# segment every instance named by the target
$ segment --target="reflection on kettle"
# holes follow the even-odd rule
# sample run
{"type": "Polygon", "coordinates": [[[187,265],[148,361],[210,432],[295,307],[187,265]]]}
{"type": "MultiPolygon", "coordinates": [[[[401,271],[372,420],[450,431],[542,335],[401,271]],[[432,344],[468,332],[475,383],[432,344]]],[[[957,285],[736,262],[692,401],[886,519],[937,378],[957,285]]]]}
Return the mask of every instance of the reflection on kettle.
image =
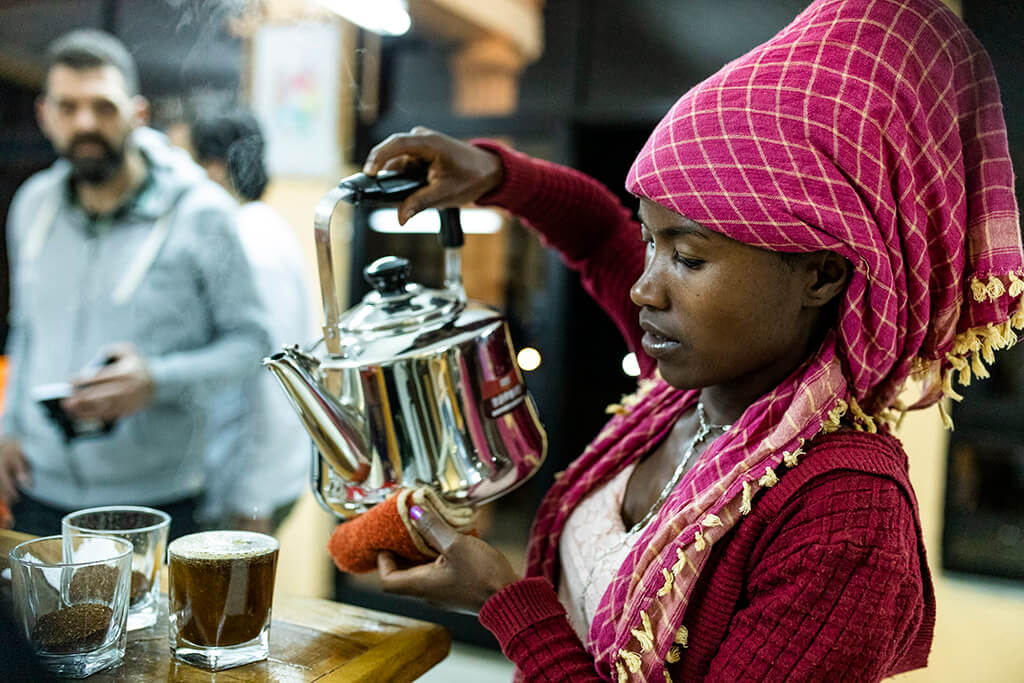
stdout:
{"type": "Polygon", "coordinates": [[[425,184],[425,168],[400,173],[357,174],[343,180],[322,199],[316,210],[315,233],[325,318],[324,336],[306,351],[292,345],[264,360],[287,394],[315,444],[312,485],[320,504],[343,519],[361,514],[402,487],[430,485],[450,502],[475,505],[490,501],[522,484],[538,470],[546,454],[547,438],[515,360],[507,322],[495,309],[467,300],[462,286],[459,250],[463,240],[457,209],[442,209],[441,241],[445,252],[445,288],[431,289],[409,282],[410,266],[406,259],[385,256],[366,267],[363,274],[375,289],[350,311],[339,312],[331,255],[331,216],[341,200],[366,205],[397,202],[425,184]]]}

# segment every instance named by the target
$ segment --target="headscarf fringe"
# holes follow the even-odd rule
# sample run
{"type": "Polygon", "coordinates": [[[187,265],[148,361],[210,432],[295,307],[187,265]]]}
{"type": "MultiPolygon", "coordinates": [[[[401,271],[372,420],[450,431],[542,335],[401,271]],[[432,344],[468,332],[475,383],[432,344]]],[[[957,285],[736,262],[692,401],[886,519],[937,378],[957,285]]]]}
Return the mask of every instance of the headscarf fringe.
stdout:
{"type": "Polygon", "coordinates": [[[829,433],[833,432],[839,429],[841,424],[842,419],[848,411],[848,405],[846,401],[840,398],[828,413],[828,418],[822,423],[822,431],[829,433]]]}
{"type": "Polygon", "coordinates": [[[1008,278],[1011,283],[1007,291],[1011,297],[1018,297],[1024,294],[1024,281],[1015,273],[1012,272],[1008,274],[1008,278]]]}
{"type": "Polygon", "coordinates": [[[695,534],[694,541],[694,546],[695,550],[699,552],[704,550],[706,548],[707,544],[704,538],[702,531],[698,529],[695,534]]]}
{"type": "Polygon", "coordinates": [[[954,429],[954,424],[951,417],[948,412],[943,401],[938,401],[936,405],[937,405],[944,428],[951,431],[954,429]]]}
{"type": "Polygon", "coordinates": [[[667,669],[663,670],[663,671],[665,682],[666,683],[673,683],[672,679],[667,669]]]}
{"type": "Polygon", "coordinates": [[[942,391],[944,396],[946,396],[958,402],[963,400],[963,396],[953,389],[953,377],[955,370],[954,368],[948,368],[944,373],[943,378],[942,391]]]}
{"type": "Polygon", "coordinates": [[[764,475],[758,480],[759,485],[768,488],[772,487],[780,481],[771,467],[766,466],[764,475]]]}
{"type": "MultiPolygon", "coordinates": [[[[984,326],[975,327],[958,334],[954,340],[952,350],[945,355],[945,359],[951,369],[957,371],[959,384],[969,386],[973,378],[986,379],[991,376],[985,364],[992,364],[995,360],[995,351],[1010,348],[1020,340],[1016,331],[1024,328],[1024,301],[1021,306],[1009,319],[999,323],[989,323],[984,326]]],[[[951,374],[948,369],[943,376],[943,393],[955,400],[961,400],[960,395],[952,387],[951,374]]],[[[1012,273],[1010,291],[1013,295],[1018,289],[1024,291],[1024,279],[1012,273]]]]}
{"type": "Polygon", "coordinates": [[[866,431],[870,433],[877,433],[877,426],[874,418],[866,413],[860,406],[855,397],[851,394],[849,402],[849,407],[854,419],[854,427],[859,431],[866,431]]]}
{"type": "Polygon", "coordinates": [[[663,597],[669,593],[672,589],[674,578],[672,573],[668,569],[662,568],[662,572],[665,579],[663,586],[656,592],[659,597],[663,597]]]}
{"type": "Polygon", "coordinates": [[[628,683],[629,676],[624,666],[620,661],[616,661],[615,665],[617,677],[617,683],[628,683]]]}
{"type": "Polygon", "coordinates": [[[653,631],[651,621],[649,615],[645,612],[640,612],[643,629],[631,629],[631,633],[637,640],[640,645],[641,654],[652,650],[654,646],[653,631]]]}
{"type": "Polygon", "coordinates": [[[637,389],[634,393],[622,396],[620,402],[608,405],[604,411],[608,414],[612,414],[621,415],[627,413],[635,406],[640,403],[645,396],[656,386],[660,377],[660,373],[657,370],[651,378],[643,378],[639,380],[637,389]]]}
{"type": "Polygon", "coordinates": [[[677,663],[681,658],[681,650],[679,646],[674,644],[670,648],[666,656],[666,661],[671,664],[677,663]]]}
{"type": "Polygon", "coordinates": [[[742,486],[742,495],[741,504],[739,509],[740,513],[744,516],[750,513],[752,508],[752,488],[749,481],[744,480],[742,486]]]}
{"type": "Polygon", "coordinates": [[[688,631],[684,625],[681,625],[677,630],[674,641],[676,643],[682,648],[688,648],[688,631]]]}
{"type": "Polygon", "coordinates": [[[783,454],[783,462],[788,468],[792,468],[798,464],[798,456],[805,454],[801,446],[792,451],[785,451],[783,454]]]}
{"type": "Polygon", "coordinates": [[[623,649],[619,649],[619,655],[626,668],[632,673],[639,673],[642,665],[642,659],[640,654],[623,649]]]}
{"type": "Polygon", "coordinates": [[[995,301],[1006,294],[1015,298],[1024,294],[1024,282],[1021,278],[1021,273],[1010,272],[1004,276],[1009,283],[1009,287],[1004,283],[999,275],[991,274],[986,281],[977,277],[972,277],[970,286],[973,297],[977,302],[995,301]]]}
{"type": "Polygon", "coordinates": [[[702,519],[701,523],[705,528],[719,527],[723,525],[721,518],[714,514],[709,513],[702,519]]]}

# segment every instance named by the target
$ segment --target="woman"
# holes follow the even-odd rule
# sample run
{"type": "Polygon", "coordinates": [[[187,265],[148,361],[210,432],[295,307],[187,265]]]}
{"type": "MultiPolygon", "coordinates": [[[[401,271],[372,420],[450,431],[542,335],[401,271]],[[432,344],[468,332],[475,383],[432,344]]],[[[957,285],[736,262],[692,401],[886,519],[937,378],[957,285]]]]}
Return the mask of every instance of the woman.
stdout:
{"type": "Polygon", "coordinates": [[[645,383],[552,487],[533,524],[524,580],[484,541],[455,533],[429,512],[419,512],[418,526],[442,555],[432,564],[402,570],[383,552],[378,566],[385,589],[477,609],[525,680],[874,680],[926,665],[934,619],[934,598],[905,454],[889,428],[905,409],[932,406],[945,396],[957,398],[952,382],[986,376],[993,350],[1011,345],[1024,321],[1018,298],[1024,291],[1024,265],[1001,105],[989,59],[968,29],[937,0],[818,0],[769,42],[729,64],[682,97],[659,124],[629,171],[626,187],[640,199],[638,226],[607,191],[589,178],[480,140],[470,147],[423,129],[390,138],[370,153],[367,172],[428,161],[431,183],[399,208],[402,221],[423,208],[470,202],[503,206],[523,217],[581,273],[584,283],[658,375],[645,383]],[[899,401],[912,376],[918,396],[910,406],[899,401]]]}

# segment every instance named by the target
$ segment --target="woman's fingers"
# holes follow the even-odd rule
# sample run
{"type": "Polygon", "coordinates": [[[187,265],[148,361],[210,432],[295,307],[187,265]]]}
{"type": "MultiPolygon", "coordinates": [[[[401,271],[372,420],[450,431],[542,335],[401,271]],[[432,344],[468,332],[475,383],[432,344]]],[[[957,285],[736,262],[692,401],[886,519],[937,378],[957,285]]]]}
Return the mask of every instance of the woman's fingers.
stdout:
{"type": "Polygon", "coordinates": [[[416,528],[427,541],[432,548],[443,555],[448,555],[459,540],[465,536],[452,527],[429,508],[422,508],[414,504],[410,509],[410,516],[413,520],[416,528]]]}
{"type": "Polygon", "coordinates": [[[398,133],[391,135],[371,150],[363,166],[363,172],[369,175],[376,175],[390,159],[403,156],[409,157],[419,162],[431,162],[437,155],[436,136],[421,134],[398,133]]]}

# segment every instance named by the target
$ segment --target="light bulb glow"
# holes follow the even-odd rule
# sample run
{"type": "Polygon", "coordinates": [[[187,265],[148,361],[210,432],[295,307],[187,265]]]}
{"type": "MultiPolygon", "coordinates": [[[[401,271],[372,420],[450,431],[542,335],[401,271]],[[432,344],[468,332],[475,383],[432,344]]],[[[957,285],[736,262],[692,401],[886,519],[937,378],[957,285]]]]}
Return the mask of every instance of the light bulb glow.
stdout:
{"type": "MultiPolygon", "coordinates": [[[[400,234],[437,233],[441,230],[439,215],[436,211],[421,211],[408,220],[404,226],[398,223],[397,208],[382,208],[371,212],[368,219],[371,229],[379,233],[396,233],[400,234]]],[[[475,208],[466,208],[460,210],[460,222],[465,234],[494,234],[500,230],[504,220],[501,214],[491,209],[475,208]]]]}
{"type": "Polygon", "coordinates": [[[315,0],[322,6],[334,12],[343,18],[367,30],[384,35],[396,36],[405,34],[411,28],[411,20],[404,0],[315,0]]]}
{"type": "Polygon", "coordinates": [[[520,368],[525,371],[532,371],[537,369],[540,365],[542,360],[540,354],[536,349],[529,347],[525,347],[518,352],[517,357],[517,362],[520,368]]]}

